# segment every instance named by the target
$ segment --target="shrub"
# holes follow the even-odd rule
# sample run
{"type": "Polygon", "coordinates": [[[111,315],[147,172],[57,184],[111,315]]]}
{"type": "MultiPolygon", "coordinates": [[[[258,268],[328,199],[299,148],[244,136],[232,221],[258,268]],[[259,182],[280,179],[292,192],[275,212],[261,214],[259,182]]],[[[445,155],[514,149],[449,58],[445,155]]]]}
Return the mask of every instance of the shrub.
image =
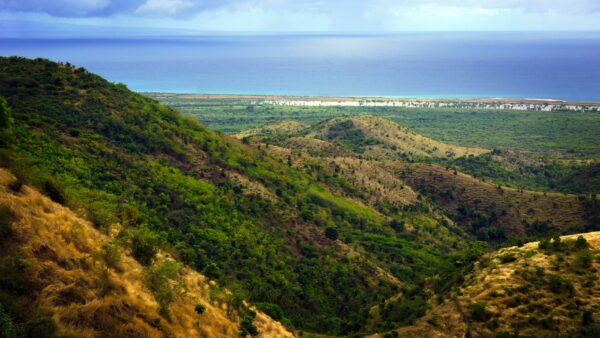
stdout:
{"type": "Polygon", "coordinates": [[[10,183],[9,183],[8,187],[10,191],[17,193],[21,192],[22,188],[22,187],[25,183],[23,179],[19,178],[18,178],[10,183]]]}
{"type": "Polygon", "coordinates": [[[205,312],[206,308],[201,304],[197,304],[194,309],[197,314],[201,315],[205,312]]]}
{"type": "Polygon", "coordinates": [[[25,326],[25,336],[29,338],[46,338],[55,336],[56,329],[56,325],[53,320],[49,317],[42,317],[29,321],[25,326]]]}
{"type": "Polygon", "coordinates": [[[159,240],[158,236],[154,233],[144,228],[135,230],[131,232],[131,247],[132,253],[136,260],[142,264],[147,266],[151,264],[158,250],[159,240]]]}
{"type": "Polygon", "coordinates": [[[15,219],[15,215],[9,207],[5,205],[0,205],[0,238],[4,238],[10,236],[12,233],[12,224],[15,219]]]}
{"type": "Polygon", "coordinates": [[[591,251],[586,249],[586,250],[580,252],[577,256],[577,262],[580,266],[584,268],[590,268],[594,259],[594,256],[591,251]]]}
{"type": "Polygon", "coordinates": [[[506,254],[499,257],[501,262],[503,263],[507,263],[516,261],[517,258],[516,257],[514,254],[506,254]]]}
{"type": "Polygon", "coordinates": [[[107,266],[120,270],[121,257],[120,246],[116,241],[112,241],[103,245],[102,250],[103,248],[103,256],[107,266]]]}
{"type": "Polygon", "coordinates": [[[588,248],[588,245],[589,247],[587,240],[582,236],[580,236],[576,239],[575,244],[575,248],[578,250],[582,250],[588,248]]]}
{"type": "Polygon", "coordinates": [[[548,282],[548,286],[551,291],[555,293],[561,293],[565,291],[570,293],[574,292],[574,288],[573,284],[570,280],[561,278],[560,276],[556,275],[551,275],[548,282]]]}
{"type": "Polygon", "coordinates": [[[582,325],[584,326],[588,326],[594,323],[593,312],[589,311],[590,310],[585,310],[582,315],[582,325]]]}
{"type": "Polygon", "coordinates": [[[180,279],[180,273],[183,266],[179,263],[170,261],[153,266],[146,271],[146,279],[147,285],[154,295],[159,305],[159,309],[162,315],[166,317],[168,316],[168,306],[174,301],[176,296],[182,291],[183,287],[182,281],[180,279]]]}
{"type": "Polygon", "coordinates": [[[53,201],[60,204],[65,204],[67,200],[66,194],[61,186],[53,179],[49,178],[44,181],[42,185],[42,192],[47,196],[53,201]]]}
{"type": "Polygon", "coordinates": [[[338,238],[338,232],[336,228],[332,227],[327,227],[325,231],[325,236],[328,238],[332,240],[337,240],[338,238]]]}
{"type": "Polygon", "coordinates": [[[253,323],[253,317],[249,315],[249,316],[244,317],[244,319],[240,322],[240,326],[239,330],[242,337],[245,337],[246,335],[250,335],[254,337],[258,336],[258,330],[254,324],[253,323]]]}
{"type": "Polygon", "coordinates": [[[273,319],[277,321],[281,321],[281,319],[285,317],[284,314],[283,310],[276,304],[268,303],[256,303],[255,305],[259,310],[264,312],[265,313],[273,319]]]}
{"type": "Polygon", "coordinates": [[[487,309],[488,304],[485,302],[475,302],[470,304],[469,304],[468,308],[471,319],[475,321],[486,321],[490,319],[491,315],[487,309]]]}
{"type": "Polygon", "coordinates": [[[5,310],[0,302],[0,337],[5,338],[15,338],[18,336],[16,326],[9,314],[5,310]]]}

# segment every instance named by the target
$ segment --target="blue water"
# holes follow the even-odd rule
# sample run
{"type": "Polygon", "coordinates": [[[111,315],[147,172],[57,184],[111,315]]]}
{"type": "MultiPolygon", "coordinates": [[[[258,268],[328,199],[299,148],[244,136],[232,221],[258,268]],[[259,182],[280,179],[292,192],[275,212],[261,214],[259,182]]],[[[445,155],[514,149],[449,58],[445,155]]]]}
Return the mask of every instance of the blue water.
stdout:
{"type": "Polygon", "coordinates": [[[162,38],[48,39],[0,39],[0,55],[17,55],[29,57],[43,57],[58,61],[67,61],[95,72],[114,82],[124,83],[136,91],[251,94],[413,97],[508,97],[600,101],[600,33],[413,33],[373,36],[305,36],[215,36],[162,38]]]}

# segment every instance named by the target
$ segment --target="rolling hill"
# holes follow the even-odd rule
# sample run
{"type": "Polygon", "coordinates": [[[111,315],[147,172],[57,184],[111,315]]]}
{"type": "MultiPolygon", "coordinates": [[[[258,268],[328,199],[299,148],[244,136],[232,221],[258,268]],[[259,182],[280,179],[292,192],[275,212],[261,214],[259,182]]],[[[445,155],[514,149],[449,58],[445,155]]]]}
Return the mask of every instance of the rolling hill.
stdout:
{"type": "MultiPolygon", "coordinates": [[[[236,306],[230,310],[246,314],[245,301],[281,322],[289,330],[335,335],[366,334],[396,323],[408,323],[405,319],[391,315],[374,322],[369,313],[373,306],[395,296],[401,304],[405,300],[421,314],[424,303],[414,303],[414,297],[424,298],[429,294],[413,292],[428,279],[460,275],[481,252],[481,247],[429,203],[415,201],[413,194],[402,195],[409,207],[382,202],[382,198],[370,200],[346,180],[330,174],[317,163],[309,168],[298,168],[270,154],[271,147],[250,145],[232,137],[208,130],[193,119],[183,117],[176,111],[128,90],[124,85],[113,84],[81,68],[40,59],[13,58],[0,58],[1,131],[0,165],[14,173],[18,183],[34,188],[74,213],[108,239],[116,228],[125,237],[115,245],[121,250],[133,256],[143,271],[135,279],[157,272],[172,273],[156,252],[163,252],[229,290],[236,306]]],[[[9,317],[16,317],[17,300],[7,296],[0,300],[9,317]]],[[[84,306],[96,299],[88,296],[75,299],[84,306]]],[[[53,315],[52,321],[61,328],[60,317],[53,315]]],[[[80,272],[73,281],[86,277],[80,272]]]]}
{"type": "Polygon", "coordinates": [[[331,174],[343,178],[360,191],[364,202],[376,208],[378,204],[387,202],[409,205],[417,203],[422,196],[426,196],[449,217],[482,240],[502,241],[511,236],[543,236],[552,233],[572,233],[597,229],[598,202],[589,196],[550,192],[538,192],[508,187],[458,171],[453,165],[457,161],[468,161],[482,155],[488,156],[485,150],[476,148],[463,148],[441,143],[419,135],[390,121],[377,117],[358,117],[354,118],[336,118],[320,123],[301,132],[270,134],[252,137],[252,142],[276,144],[269,151],[283,159],[288,158],[298,167],[304,168],[318,162],[331,174]]]}

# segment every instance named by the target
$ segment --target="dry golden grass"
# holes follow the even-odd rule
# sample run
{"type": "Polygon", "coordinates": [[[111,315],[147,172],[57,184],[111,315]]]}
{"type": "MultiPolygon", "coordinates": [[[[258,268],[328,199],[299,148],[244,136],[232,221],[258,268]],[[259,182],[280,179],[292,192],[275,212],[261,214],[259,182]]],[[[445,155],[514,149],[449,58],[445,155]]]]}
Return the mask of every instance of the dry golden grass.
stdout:
{"type": "MultiPolygon", "coordinates": [[[[595,258],[587,268],[579,265],[577,252],[554,254],[546,253],[538,249],[539,242],[532,242],[519,247],[506,248],[486,256],[470,275],[466,276],[466,281],[460,289],[439,304],[432,303],[432,307],[423,318],[413,325],[396,330],[400,337],[496,337],[500,332],[509,333],[519,332],[521,337],[550,337],[579,336],[583,311],[589,311],[597,321],[600,316],[600,274],[600,232],[561,236],[562,241],[573,241],[581,235],[586,239],[595,258]],[[569,280],[573,286],[573,293],[564,291],[558,292],[550,290],[547,284],[534,285],[535,278],[541,278],[548,283],[548,276],[557,275],[564,280],[569,280]],[[475,320],[468,307],[475,302],[485,303],[489,318],[485,320],[475,320]],[[514,261],[502,260],[507,255],[514,256],[514,261]]],[[[379,333],[371,337],[382,337],[379,333]]]]}
{"type": "Polygon", "coordinates": [[[314,137],[325,138],[330,127],[344,121],[349,121],[367,137],[372,137],[382,143],[367,147],[364,155],[368,157],[382,158],[395,157],[400,153],[421,157],[434,157],[449,158],[460,157],[470,155],[480,155],[489,151],[482,148],[471,148],[458,146],[447,144],[437,141],[416,133],[409,129],[399,125],[396,123],[381,117],[371,116],[360,116],[362,117],[342,118],[335,118],[330,120],[323,124],[321,128],[307,135],[307,137],[314,137]]]}
{"type": "MultiPolygon", "coordinates": [[[[95,337],[238,337],[239,319],[235,313],[227,313],[226,306],[208,285],[215,284],[189,268],[182,269],[181,273],[184,289],[169,307],[169,319],[161,315],[157,301],[145,284],[145,269],[125,251],[121,249],[121,259],[117,267],[109,266],[104,257],[103,245],[112,239],[94,229],[89,221],[80,218],[70,210],[53,202],[28,186],[24,186],[19,194],[9,191],[7,185],[15,179],[9,172],[0,168],[0,203],[9,207],[16,216],[16,220],[12,225],[13,231],[12,246],[31,267],[28,271],[28,277],[34,286],[26,298],[21,301],[26,308],[37,309],[54,319],[60,336],[95,337]],[[199,316],[193,309],[198,304],[205,305],[206,311],[199,316]]],[[[255,320],[255,324],[263,337],[294,337],[283,326],[260,312],[255,320]]],[[[157,261],[172,260],[162,252],[157,261]]]]}

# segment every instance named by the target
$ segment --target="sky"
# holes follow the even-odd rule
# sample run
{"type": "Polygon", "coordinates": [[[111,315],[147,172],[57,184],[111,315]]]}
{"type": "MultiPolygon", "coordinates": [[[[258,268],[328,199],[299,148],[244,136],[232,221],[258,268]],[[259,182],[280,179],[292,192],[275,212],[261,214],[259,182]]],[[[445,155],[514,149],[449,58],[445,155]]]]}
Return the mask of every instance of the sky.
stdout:
{"type": "Polygon", "coordinates": [[[136,35],[218,33],[302,33],[306,32],[325,33],[387,33],[407,31],[579,31],[600,30],[600,0],[0,0],[0,36],[9,37],[65,36],[82,35],[136,35]]]}

